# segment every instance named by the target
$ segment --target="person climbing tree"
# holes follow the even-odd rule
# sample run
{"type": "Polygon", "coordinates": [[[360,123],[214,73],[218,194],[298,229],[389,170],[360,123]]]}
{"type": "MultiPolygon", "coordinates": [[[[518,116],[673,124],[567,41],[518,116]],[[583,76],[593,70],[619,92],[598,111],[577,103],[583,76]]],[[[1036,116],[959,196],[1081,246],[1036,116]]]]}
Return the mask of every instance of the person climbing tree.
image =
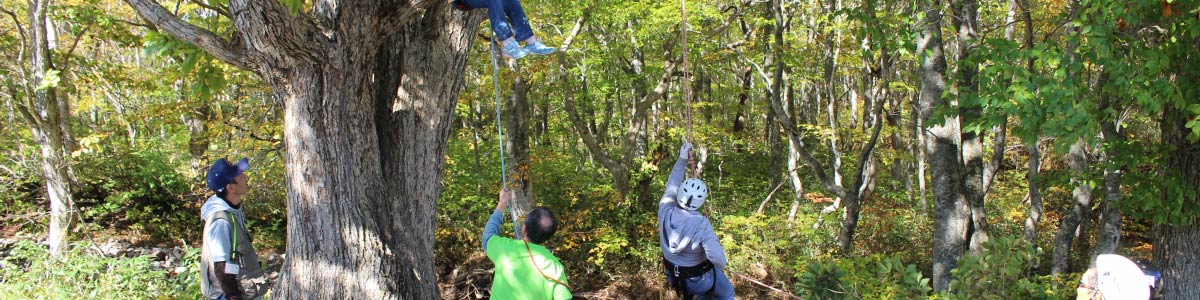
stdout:
{"type": "Polygon", "coordinates": [[[495,39],[500,41],[503,55],[516,59],[532,54],[539,55],[548,55],[554,52],[555,48],[546,46],[536,37],[531,28],[522,6],[519,0],[455,0],[454,4],[457,8],[467,11],[477,8],[488,8],[488,15],[494,34],[495,39]],[[521,47],[517,41],[524,42],[525,46],[521,47]]]}
{"type": "Polygon", "coordinates": [[[545,207],[537,207],[526,215],[520,241],[498,235],[508,203],[512,196],[512,192],[505,189],[500,192],[498,205],[490,217],[483,232],[482,246],[487,256],[495,265],[495,269],[490,299],[542,299],[563,300],[573,298],[568,285],[563,266],[556,256],[542,245],[553,236],[557,227],[557,221],[553,213],[545,207]]]}
{"type": "Polygon", "coordinates": [[[249,191],[248,178],[245,172],[249,167],[249,161],[244,158],[231,165],[225,158],[221,158],[210,167],[206,175],[207,187],[215,193],[205,201],[201,208],[201,216],[205,222],[202,240],[200,266],[201,291],[207,299],[225,299],[229,300],[252,299],[261,296],[260,289],[252,285],[249,291],[243,289],[242,279],[258,277],[264,273],[247,229],[244,215],[241,209],[242,199],[249,191]]]}
{"type": "Polygon", "coordinates": [[[708,218],[696,211],[704,204],[707,197],[707,189],[703,181],[697,178],[684,179],[685,167],[694,163],[691,153],[692,145],[685,141],[680,149],[679,156],[668,178],[665,191],[660,201],[657,214],[664,269],[668,284],[684,299],[733,299],[734,293],[733,286],[723,271],[727,261],[722,247],[708,218]]]}

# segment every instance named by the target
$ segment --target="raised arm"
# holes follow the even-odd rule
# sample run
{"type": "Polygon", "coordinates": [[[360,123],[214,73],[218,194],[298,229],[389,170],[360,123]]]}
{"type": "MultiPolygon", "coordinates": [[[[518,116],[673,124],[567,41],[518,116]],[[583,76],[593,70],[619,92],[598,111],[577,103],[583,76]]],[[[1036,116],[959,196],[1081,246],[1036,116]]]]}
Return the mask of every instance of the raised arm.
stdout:
{"type": "Polygon", "coordinates": [[[690,155],[693,146],[689,142],[684,142],[680,149],[679,155],[666,182],[665,191],[659,203],[660,212],[664,206],[675,205],[677,194],[680,186],[684,179],[686,168],[690,155]]]}
{"type": "Polygon", "coordinates": [[[512,193],[507,190],[501,190],[499,197],[499,201],[496,208],[491,215],[484,229],[482,239],[482,248],[486,252],[489,239],[493,236],[499,234],[499,231],[504,219],[504,211],[507,207],[508,203],[511,198],[512,193]]]}

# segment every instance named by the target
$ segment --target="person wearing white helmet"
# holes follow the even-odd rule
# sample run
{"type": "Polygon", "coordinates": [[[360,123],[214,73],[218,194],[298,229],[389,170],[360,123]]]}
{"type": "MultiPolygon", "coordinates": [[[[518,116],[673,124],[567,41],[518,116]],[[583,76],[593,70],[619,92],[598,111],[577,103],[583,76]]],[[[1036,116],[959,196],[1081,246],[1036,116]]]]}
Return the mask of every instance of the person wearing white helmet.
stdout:
{"type": "Polygon", "coordinates": [[[1120,255],[1112,254],[1097,255],[1094,265],[1087,270],[1082,277],[1077,292],[1077,300],[1143,300],[1150,299],[1150,290],[1153,284],[1153,278],[1146,275],[1136,263],[1120,255]]]}
{"type": "Polygon", "coordinates": [[[664,268],[668,284],[684,299],[733,299],[734,291],[732,284],[723,271],[727,262],[723,249],[708,218],[697,211],[708,199],[708,189],[702,180],[695,178],[684,180],[684,174],[688,164],[693,164],[691,153],[692,145],[685,142],[681,147],[679,155],[666,184],[666,189],[659,203],[657,214],[664,268]]]}

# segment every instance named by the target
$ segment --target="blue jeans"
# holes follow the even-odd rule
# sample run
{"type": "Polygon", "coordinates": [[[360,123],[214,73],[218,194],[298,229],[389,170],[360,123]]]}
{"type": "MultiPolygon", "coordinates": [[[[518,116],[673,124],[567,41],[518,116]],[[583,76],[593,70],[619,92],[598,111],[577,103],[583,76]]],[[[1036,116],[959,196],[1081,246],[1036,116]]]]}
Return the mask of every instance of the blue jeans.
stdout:
{"type": "Polygon", "coordinates": [[[519,0],[463,0],[462,2],[467,6],[473,8],[487,8],[491,25],[498,41],[502,41],[515,36],[515,40],[522,41],[531,37],[534,35],[519,0]]]}
{"type": "Polygon", "coordinates": [[[734,290],[730,281],[724,273],[722,269],[714,268],[714,269],[699,276],[688,278],[681,278],[678,280],[683,280],[688,293],[696,296],[695,300],[705,300],[709,299],[726,300],[730,300],[734,299],[734,290]]]}

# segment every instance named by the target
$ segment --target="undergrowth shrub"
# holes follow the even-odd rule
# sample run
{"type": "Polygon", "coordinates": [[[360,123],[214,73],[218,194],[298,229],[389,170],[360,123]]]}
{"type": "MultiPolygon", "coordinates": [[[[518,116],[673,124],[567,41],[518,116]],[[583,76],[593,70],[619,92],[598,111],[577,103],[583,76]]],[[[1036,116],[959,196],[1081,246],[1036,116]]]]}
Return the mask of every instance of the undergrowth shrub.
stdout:
{"type": "Polygon", "coordinates": [[[991,240],[984,244],[984,252],[980,255],[967,255],[959,260],[957,268],[951,271],[952,279],[947,289],[941,293],[941,299],[1068,299],[1074,296],[1074,285],[1067,284],[1066,279],[1035,275],[1030,271],[1034,265],[1039,264],[1042,250],[1030,244],[1023,239],[1010,236],[1003,236],[991,240]]]}
{"type": "Polygon", "coordinates": [[[872,255],[864,257],[849,259],[826,259],[813,261],[807,265],[794,286],[797,293],[808,299],[918,299],[925,298],[931,290],[930,281],[914,264],[904,262],[897,256],[872,255]]]}
{"type": "Polygon", "coordinates": [[[7,256],[0,260],[0,299],[201,299],[197,278],[195,262],[200,251],[195,248],[187,248],[186,255],[181,260],[187,271],[172,277],[165,271],[152,269],[150,263],[152,257],[116,258],[93,254],[85,250],[90,247],[85,243],[76,244],[59,258],[51,258],[45,247],[30,241],[23,241],[13,245],[7,256]]]}

